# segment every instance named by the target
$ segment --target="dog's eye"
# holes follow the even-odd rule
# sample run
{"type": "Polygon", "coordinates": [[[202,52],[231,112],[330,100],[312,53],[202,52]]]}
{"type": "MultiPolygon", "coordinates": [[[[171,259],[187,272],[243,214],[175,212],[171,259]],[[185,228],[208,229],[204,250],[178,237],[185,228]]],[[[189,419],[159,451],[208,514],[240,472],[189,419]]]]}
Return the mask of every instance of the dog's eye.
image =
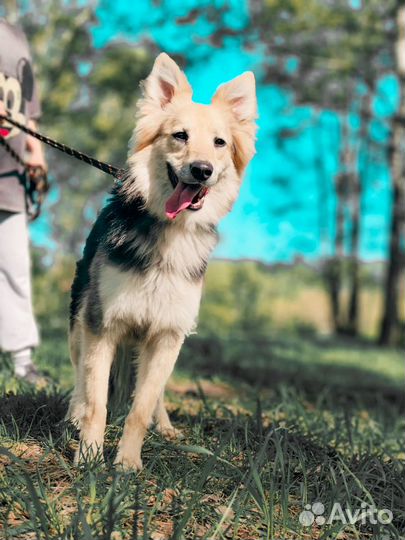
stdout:
{"type": "Polygon", "coordinates": [[[185,143],[188,139],[188,134],[184,131],[180,131],[172,134],[173,138],[175,138],[176,140],[185,141],[185,143]]]}
{"type": "Polygon", "coordinates": [[[214,140],[214,142],[215,146],[220,147],[222,147],[226,145],[226,143],[224,139],[216,137],[214,140]]]}

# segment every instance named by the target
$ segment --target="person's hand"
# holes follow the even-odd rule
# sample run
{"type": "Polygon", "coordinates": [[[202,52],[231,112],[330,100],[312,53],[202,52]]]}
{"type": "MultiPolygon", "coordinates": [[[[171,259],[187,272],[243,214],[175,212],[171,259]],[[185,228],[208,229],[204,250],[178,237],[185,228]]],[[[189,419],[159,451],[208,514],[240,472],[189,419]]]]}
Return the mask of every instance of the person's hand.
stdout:
{"type": "Polygon", "coordinates": [[[37,191],[38,194],[45,194],[49,189],[49,185],[47,177],[47,172],[42,166],[36,165],[38,166],[28,166],[27,169],[28,174],[31,186],[33,190],[37,191]]]}
{"type": "Polygon", "coordinates": [[[33,145],[31,151],[27,157],[26,163],[29,168],[36,168],[38,167],[42,169],[46,172],[48,167],[41,148],[40,146],[33,145]]]}

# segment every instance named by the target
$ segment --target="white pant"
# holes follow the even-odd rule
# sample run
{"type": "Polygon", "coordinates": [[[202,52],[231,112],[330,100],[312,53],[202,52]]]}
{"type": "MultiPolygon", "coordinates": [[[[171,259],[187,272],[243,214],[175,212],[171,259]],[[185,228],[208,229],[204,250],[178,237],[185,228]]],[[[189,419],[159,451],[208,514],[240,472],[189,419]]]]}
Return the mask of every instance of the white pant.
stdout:
{"type": "Polygon", "coordinates": [[[7,352],[18,351],[25,348],[37,346],[40,341],[32,307],[29,243],[26,213],[12,213],[0,210],[0,350],[7,352]]]}

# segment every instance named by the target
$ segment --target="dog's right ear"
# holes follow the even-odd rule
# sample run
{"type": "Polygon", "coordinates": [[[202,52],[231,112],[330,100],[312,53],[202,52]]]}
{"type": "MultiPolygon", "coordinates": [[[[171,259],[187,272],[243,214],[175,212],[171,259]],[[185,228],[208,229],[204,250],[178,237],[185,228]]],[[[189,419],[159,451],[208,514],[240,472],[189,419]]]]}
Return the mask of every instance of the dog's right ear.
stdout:
{"type": "Polygon", "coordinates": [[[137,105],[136,124],[135,130],[130,143],[130,153],[139,151],[152,144],[159,132],[163,117],[162,113],[166,106],[176,97],[182,95],[186,96],[191,100],[192,93],[192,89],[185,75],[180,69],[178,65],[165,53],[161,53],[156,59],[150,74],[141,86],[143,93],[143,97],[139,100],[137,105]]]}
{"type": "Polygon", "coordinates": [[[214,96],[212,101],[214,105],[224,108],[232,115],[233,120],[231,124],[233,143],[233,158],[235,166],[240,176],[255,153],[255,141],[257,110],[257,103],[255,85],[255,79],[252,72],[246,72],[231,81],[220,86],[214,96]]]}
{"type": "Polygon", "coordinates": [[[184,73],[180,69],[176,62],[170,58],[167,54],[161,53],[156,59],[151,73],[144,83],[144,95],[147,100],[152,100],[163,109],[166,105],[172,101],[175,96],[181,93],[192,96],[192,89],[184,73]]]}

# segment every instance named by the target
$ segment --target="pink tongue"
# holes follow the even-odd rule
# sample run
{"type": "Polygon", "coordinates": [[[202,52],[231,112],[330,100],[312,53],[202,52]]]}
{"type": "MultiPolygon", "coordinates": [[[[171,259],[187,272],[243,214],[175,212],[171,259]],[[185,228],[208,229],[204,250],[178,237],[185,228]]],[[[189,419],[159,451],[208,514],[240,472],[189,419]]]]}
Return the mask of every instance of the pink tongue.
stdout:
{"type": "Polygon", "coordinates": [[[165,208],[167,217],[170,219],[174,219],[180,212],[187,208],[192,204],[192,200],[202,187],[199,185],[189,185],[179,182],[170,198],[166,202],[165,208]]]}

